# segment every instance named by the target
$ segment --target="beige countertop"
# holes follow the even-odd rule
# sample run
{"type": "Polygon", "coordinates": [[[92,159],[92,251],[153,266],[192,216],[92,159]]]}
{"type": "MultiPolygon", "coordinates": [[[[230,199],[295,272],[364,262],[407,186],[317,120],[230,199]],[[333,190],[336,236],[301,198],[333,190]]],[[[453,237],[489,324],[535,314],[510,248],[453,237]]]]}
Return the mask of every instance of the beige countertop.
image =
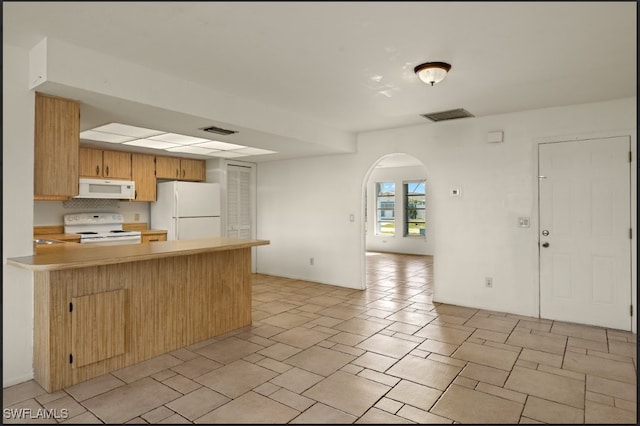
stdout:
{"type": "Polygon", "coordinates": [[[51,271],[123,263],[160,258],[197,254],[207,252],[231,250],[271,244],[268,240],[239,239],[234,238],[219,237],[212,238],[166,241],[161,241],[150,244],[135,244],[111,246],[98,246],[88,247],[82,244],[66,244],[53,250],[49,250],[45,253],[7,259],[7,264],[35,271],[51,271]]]}

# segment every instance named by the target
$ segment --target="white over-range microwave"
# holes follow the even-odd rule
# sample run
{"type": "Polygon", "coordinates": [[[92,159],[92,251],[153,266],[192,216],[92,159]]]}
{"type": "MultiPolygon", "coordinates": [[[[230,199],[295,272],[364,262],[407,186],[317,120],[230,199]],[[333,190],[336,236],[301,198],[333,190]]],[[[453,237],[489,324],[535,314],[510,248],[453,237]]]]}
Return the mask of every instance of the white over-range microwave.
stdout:
{"type": "Polygon", "coordinates": [[[88,178],[79,178],[79,194],[73,198],[118,199],[127,199],[131,200],[135,198],[135,182],[126,180],[108,180],[88,178]]]}

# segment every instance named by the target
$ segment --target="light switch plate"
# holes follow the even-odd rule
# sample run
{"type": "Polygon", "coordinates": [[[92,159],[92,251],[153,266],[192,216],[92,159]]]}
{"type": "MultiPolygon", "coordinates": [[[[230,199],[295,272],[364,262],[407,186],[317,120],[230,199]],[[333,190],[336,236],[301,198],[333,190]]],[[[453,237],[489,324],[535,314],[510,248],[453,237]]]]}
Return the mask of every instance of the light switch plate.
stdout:
{"type": "Polygon", "coordinates": [[[530,218],[528,217],[519,217],[518,222],[519,220],[519,227],[524,228],[529,228],[530,226],[530,218]]]}

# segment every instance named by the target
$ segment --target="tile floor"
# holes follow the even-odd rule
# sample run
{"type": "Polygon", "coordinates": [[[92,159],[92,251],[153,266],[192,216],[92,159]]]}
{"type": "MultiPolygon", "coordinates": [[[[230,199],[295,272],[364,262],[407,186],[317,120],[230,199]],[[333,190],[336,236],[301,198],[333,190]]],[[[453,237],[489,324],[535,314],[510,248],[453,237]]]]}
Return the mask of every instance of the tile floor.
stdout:
{"type": "Polygon", "coordinates": [[[637,342],[632,333],[436,303],[432,303],[432,257],[371,253],[367,256],[368,290],[361,291],[263,275],[254,275],[254,307],[253,326],[198,343],[51,394],[32,381],[3,389],[3,422],[12,423],[316,423],[637,423],[637,342]]]}

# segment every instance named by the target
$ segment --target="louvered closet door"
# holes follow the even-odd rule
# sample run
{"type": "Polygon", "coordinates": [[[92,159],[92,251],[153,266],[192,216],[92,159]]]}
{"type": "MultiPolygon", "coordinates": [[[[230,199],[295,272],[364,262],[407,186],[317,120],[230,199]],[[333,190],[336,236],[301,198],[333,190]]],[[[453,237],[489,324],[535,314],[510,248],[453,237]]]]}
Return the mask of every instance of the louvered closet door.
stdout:
{"type": "Polygon", "coordinates": [[[243,238],[252,238],[251,201],[250,192],[251,168],[240,166],[229,165],[227,171],[227,206],[228,210],[227,233],[228,237],[243,238]]]}

